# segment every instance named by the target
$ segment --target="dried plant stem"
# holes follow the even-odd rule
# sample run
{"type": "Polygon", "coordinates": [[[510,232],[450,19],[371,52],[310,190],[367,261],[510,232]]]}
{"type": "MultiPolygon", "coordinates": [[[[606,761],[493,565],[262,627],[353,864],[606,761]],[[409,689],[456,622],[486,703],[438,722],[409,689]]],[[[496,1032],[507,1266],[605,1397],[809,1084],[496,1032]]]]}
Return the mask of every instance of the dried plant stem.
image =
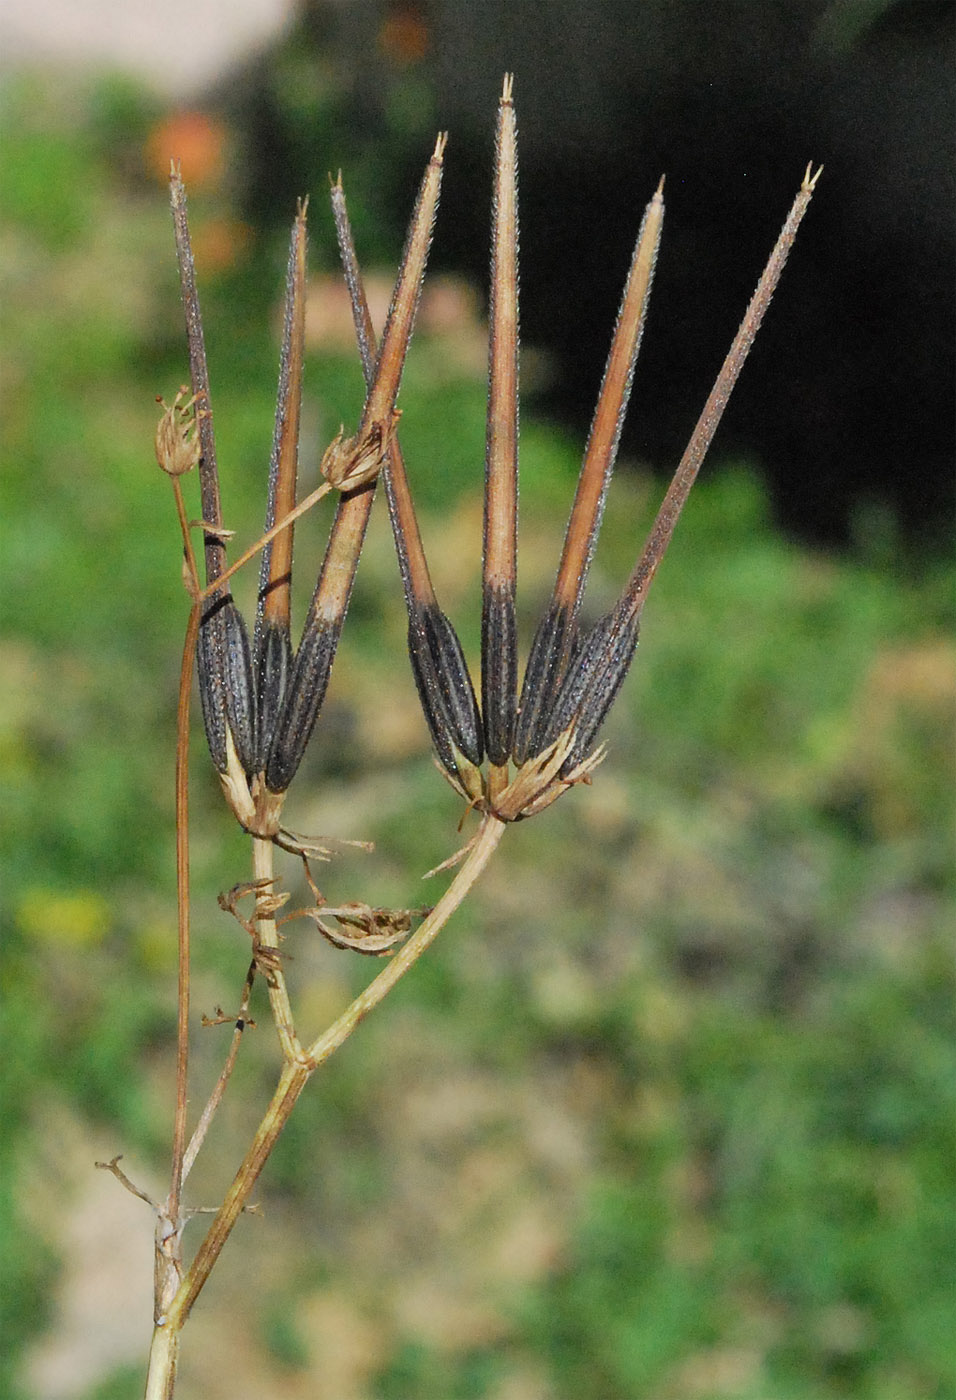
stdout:
{"type": "MultiPolygon", "coordinates": [[[[342,1045],[363,1018],[380,1003],[429,946],[474,885],[500,841],[506,825],[491,815],[486,815],[467,856],[447,890],[418,929],[382,971],[329,1028],[317,1038],[304,1054],[301,1050],[284,1064],[275,1092],[246,1155],[176,1295],[154,1330],[145,1400],[168,1400],[172,1393],[179,1334],[251,1192],[297,1100],[312,1073],[342,1045]]],[[[265,861],[261,856],[256,868],[265,871],[265,861]]],[[[257,923],[260,939],[264,921],[260,919],[257,923]]]]}
{"type": "Polygon", "coordinates": [[[170,1192],[167,1205],[169,1220],[179,1222],[186,1137],[190,988],[189,853],[188,786],[189,752],[188,737],[191,682],[200,617],[199,605],[194,603],[190,611],[185,636],[178,702],[178,735],[175,782],[178,931],[178,988],[176,1100],[170,1192]]]}
{"type": "Polygon", "coordinates": [[[182,1178],[185,1181],[201,1148],[210,1124],[222,1100],[236,1061],[241,1040],[246,1027],[255,1023],[249,1022],[248,1009],[256,972],[256,964],[254,959],[250,964],[241,997],[230,1046],[223,1068],[192,1133],[183,1159],[182,1178]]]}
{"type": "MultiPolygon", "coordinates": [[[[189,805],[188,798],[190,697],[193,665],[200,620],[200,605],[194,601],[188,618],[184,642],[177,710],[177,744],[175,778],[178,952],[176,1094],[169,1192],[164,1209],[158,1212],[155,1239],[154,1278],[154,1308],[158,1316],[181,1284],[181,1203],[186,1147],[188,1086],[190,982],[189,855],[189,805]]],[[[171,478],[184,545],[184,562],[193,596],[198,590],[198,572],[179,478],[171,478]]]]}
{"type": "Polygon", "coordinates": [[[416,931],[390,960],[383,970],[353,1002],[337,1021],[310,1046],[307,1053],[315,1067],[325,1062],[346,1039],[365,1016],[377,1006],[432,943],[440,930],[467,895],[479,877],[497,846],[507,826],[492,815],[486,815],[466,858],[445,893],[416,931]]]}
{"type": "Polygon", "coordinates": [[[274,916],[274,846],[270,840],[253,837],[253,877],[258,887],[255,926],[255,956],[260,972],[264,975],[268,988],[271,1009],[284,1059],[288,1062],[303,1062],[302,1048],[295,1031],[293,1015],[279,952],[279,937],[274,916]]]}

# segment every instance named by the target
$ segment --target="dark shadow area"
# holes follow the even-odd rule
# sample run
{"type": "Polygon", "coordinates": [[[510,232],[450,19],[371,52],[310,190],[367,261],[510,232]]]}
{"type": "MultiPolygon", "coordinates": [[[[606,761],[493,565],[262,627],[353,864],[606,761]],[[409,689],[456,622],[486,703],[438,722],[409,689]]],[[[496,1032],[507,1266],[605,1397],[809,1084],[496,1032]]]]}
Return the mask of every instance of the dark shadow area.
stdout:
{"type": "Polygon", "coordinates": [[[790,6],[731,0],[713,11],[691,4],[605,2],[592,14],[564,0],[546,3],[307,5],[297,30],[241,82],[229,81],[227,101],[248,136],[246,210],[261,228],[283,224],[297,192],[321,189],[328,169],[363,148],[371,154],[359,182],[359,201],[400,235],[407,213],[407,194],[435,128],[451,129],[444,194],[432,265],[486,283],[492,119],[503,70],[514,69],[521,142],[522,320],[526,345],[546,348],[552,357],[549,383],[525,405],[586,431],[641,209],[662,171],[667,174],[667,218],[650,321],[622,450],[668,472],[684,445],[808,159],[827,167],[811,216],[717,441],[717,456],[754,456],[766,471],[779,521],[811,541],[837,543],[865,534],[889,508],[913,541],[946,537],[953,507],[953,199],[952,4],[908,1],[867,7],[813,0],[790,6]]]}

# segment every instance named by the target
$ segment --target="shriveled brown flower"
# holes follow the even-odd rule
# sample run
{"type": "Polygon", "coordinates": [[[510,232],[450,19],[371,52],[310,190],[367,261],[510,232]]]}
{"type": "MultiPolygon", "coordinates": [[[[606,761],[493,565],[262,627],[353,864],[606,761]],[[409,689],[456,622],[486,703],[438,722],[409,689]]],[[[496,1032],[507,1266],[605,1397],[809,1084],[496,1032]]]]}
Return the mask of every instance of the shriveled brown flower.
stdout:
{"type": "Polygon", "coordinates": [[[163,410],[155,435],[155,448],[157,461],[161,469],[174,478],[191,472],[199,463],[201,452],[197,416],[195,411],[196,395],[186,398],[190,391],[184,385],[177,393],[171,405],[167,405],[161,398],[157,399],[163,410]]]}
{"type": "Polygon", "coordinates": [[[320,464],[320,472],[335,488],[343,492],[353,490],[376,480],[384,464],[389,443],[400,415],[396,410],[388,423],[372,422],[365,430],[346,438],[342,427],[327,449],[320,464]]]}

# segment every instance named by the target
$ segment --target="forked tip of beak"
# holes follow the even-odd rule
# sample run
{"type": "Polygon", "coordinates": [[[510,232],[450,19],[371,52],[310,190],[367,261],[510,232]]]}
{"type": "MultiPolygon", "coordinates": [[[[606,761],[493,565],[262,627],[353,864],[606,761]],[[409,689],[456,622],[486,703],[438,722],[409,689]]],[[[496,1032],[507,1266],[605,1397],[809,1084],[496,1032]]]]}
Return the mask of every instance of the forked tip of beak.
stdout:
{"type": "Polygon", "coordinates": [[[816,172],[811,175],[813,164],[811,160],[807,165],[803,180],[801,186],[801,192],[809,193],[813,192],[824,168],[822,164],[817,168],[816,172]]]}

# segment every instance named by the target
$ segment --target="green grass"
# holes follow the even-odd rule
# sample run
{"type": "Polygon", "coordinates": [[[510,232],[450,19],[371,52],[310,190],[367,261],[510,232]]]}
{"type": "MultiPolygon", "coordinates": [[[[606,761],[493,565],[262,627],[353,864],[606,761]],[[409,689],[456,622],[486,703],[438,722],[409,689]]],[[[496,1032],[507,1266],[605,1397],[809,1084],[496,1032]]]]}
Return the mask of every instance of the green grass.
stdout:
{"type": "MultiPolygon", "coordinates": [[[[779,1400],[941,1400],[956,1395],[956,1351],[946,1319],[953,1295],[953,985],[946,935],[952,915],[950,565],[816,555],[779,537],[752,471],[704,472],[652,594],[637,659],[607,730],[610,753],[592,785],[510,832],[480,891],[422,964],[304,1096],[262,1182],[268,1223],[244,1225],[203,1302],[215,1337],[249,1336],[279,1395],[290,1375],[320,1380],[354,1328],[361,1395],[420,1400],[507,1395],[779,1400]],[[256,1322],[241,1271],[258,1270],[273,1302],[256,1322]]],[[[79,94],[9,79],[4,93],[3,658],[5,1059],[0,1242],[5,1272],[1,1389],[16,1394],[19,1356],[50,1319],[59,1243],[30,1203],[46,1103],[66,1104],[84,1130],[105,1130],[133,1163],[161,1172],[169,1126],[174,940],[172,761],[180,638],[186,614],[172,501],[151,454],[157,392],[170,398],[186,373],[166,196],[130,163],[130,111],[146,130],[149,105],[105,88],[79,94]],[[123,113],[126,160],[114,161],[116,113],[123,113]]],[[[376,839],[374,858],[347,851],[319,879],[330,896],[414,905],[435,896],[417,877],[458,845],[459,802],[432,769],[404,653],[404,609],[380,501],[326,706],[294,796],[293,827],[376,839]]],[[[402,388],[403,442],[441,597],[475,650],[484,383],[442,340],[416,343],[402,388]]],[[[226,515],[244,541],[259,530],[277,362],[261,266],[201,277],[226,515]]],[[[197,1006],[234,999],[249,951],[214,895],[248,874],[243,840],[224,810],[197,735],[193,772],[197,1006]]],[[[544,424],[523,423],[521,601],[526,634],[549,587],[580,449],[544,424]]],[[[274,1073],[273,1042],[264,1022],[246,1053],[196,1198],[221,1193],[274,1073]]],[[[591,586],[597,609],[632,565],[660,488],[633,471],[615,481],[591,586]]],[[[290,974],[310,1027],[332,1017],[374,968],[290,931],[290,974]]],[[[313,353],[306,386],[317,437],[354,418],[361,387],[355,362],[313,353]]],[[[317,570],[327,516],[302,530],[297,553],[301,609],[317,570]]],[[[97,1395],[136,1395],[135,1369],[105,1373],[97,1395]]],[[[330,265],[331,230],[316,192],[311,236],[330,265]]],[[[187,1329],[182,1396],[204,1393],[187,1329]]],[[[194,196],[195,221],[229,211],[225,193],[194,196]]],[[[197,1050],[199,1085],[210,1082],[219,1052],[207,1036],[197,1050]]],[[[249,1356],[225,1353],[218,1372],[237,1381],[249,1356]]],[[[772,314],[786,316],[786,281],[772,314]]]]}

